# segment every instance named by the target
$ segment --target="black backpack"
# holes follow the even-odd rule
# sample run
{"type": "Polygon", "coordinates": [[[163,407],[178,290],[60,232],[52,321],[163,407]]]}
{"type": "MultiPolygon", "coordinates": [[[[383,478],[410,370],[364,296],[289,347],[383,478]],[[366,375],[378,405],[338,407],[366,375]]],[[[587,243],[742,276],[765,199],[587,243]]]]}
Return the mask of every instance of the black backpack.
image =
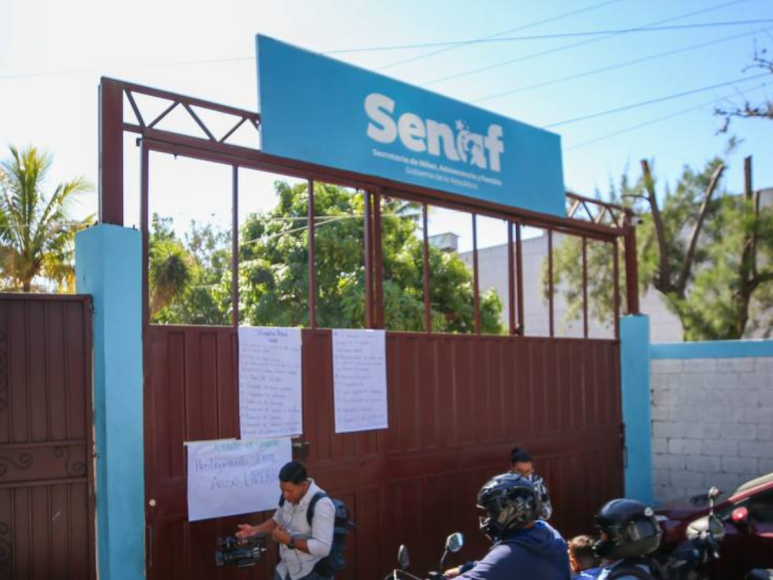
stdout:
{"type": "MultiPolygon", "coordinates": [[[[350,530],[356,528],[356,524],[349,519],[348,511],[344,503],[340,499],[332,498],[322,491],[318,491],[312,497],[309,503],[306,514],[307,523],[311,528],[316,505],[321,499],[328,498],[332,501],[335,511],[333,540],[330,553],[315,564],[314,571],[324,577],[332,577],[336,572],[345,568],[344,550],[347,536],[350,530]]],[[[285,504],[285,498],[281,496],[279,502],[280,508],[285,504]]]]}

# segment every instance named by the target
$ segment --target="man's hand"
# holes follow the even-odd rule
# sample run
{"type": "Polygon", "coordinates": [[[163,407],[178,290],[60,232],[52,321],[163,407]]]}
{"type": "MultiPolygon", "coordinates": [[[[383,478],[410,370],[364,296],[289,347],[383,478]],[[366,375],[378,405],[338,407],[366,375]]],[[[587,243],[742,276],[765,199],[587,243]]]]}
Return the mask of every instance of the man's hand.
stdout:
{"type": "Polygon", "coordinates": [[[455,578],[456,577],[460,575],[461,571],[460,567],[456,567],[447,570],[443,572],[443,576],[447,579],[455,578]]]}
{"type": "Polygon", "coordinates": [[[272,539],[276,542],[282,544],[287,544],[290,542],[291,538],[290,534],[281,526],[277,526],[271,533],[272,539]]]}
{"type": "Polygon", "coordinates": [[[256,534],[257,532],[257,526],[252,526],[248,524],[238,524],[238,530],[235,534],[236,537],[243,540],[256,534]]]}

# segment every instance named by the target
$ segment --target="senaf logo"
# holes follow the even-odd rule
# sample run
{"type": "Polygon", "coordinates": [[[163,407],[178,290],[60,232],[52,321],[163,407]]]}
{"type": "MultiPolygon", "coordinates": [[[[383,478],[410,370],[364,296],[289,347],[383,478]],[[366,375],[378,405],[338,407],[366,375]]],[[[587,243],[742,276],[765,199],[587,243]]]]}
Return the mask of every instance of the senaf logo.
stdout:
{"type": "Polygon", "coordinates": [[[396,102],[383,94],[371,93],[365,99],[365,111],[370,120],[367,129],[367,136],[380,143],[389,144],[399,138],[402,144],[409,150],[436,156],[442,155],[450,161],[466,163],[481,168],[501,172],[500,155],[504,152],[503,133],[502,126],[495,124],[489,125],[486,135],[473,133],[464,121],[459,120],[455,121],[455,130],[447,124],[430,119],[425,120],[415,114],[408,112],[401,114],[397,120],[393,119],[396,102]]]}

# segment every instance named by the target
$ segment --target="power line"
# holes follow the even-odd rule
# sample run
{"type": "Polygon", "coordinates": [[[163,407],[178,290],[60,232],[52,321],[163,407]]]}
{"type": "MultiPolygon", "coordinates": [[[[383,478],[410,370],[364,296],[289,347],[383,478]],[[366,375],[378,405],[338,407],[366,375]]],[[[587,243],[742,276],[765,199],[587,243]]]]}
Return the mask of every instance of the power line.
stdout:
{"type": "MultiPolygon", "coordinates": [[[[670,119],[719,102],[733,96],[734,95],[728,95],[717,99],[713,99],[667,115],[656,118],[609,133],[571,146],[563,149],[563,152],[569,152],[597,142],[642,128],[666,120],[670,119]]],[[[768,83],[764,83],[745,90],[752,91],[766,87],[768,83]]]]}
{"type": "Polygon", "coordinates": [[[551,80],[524,86],[510,90],[492,94],[469,101],[475,103],[490,100],[556,84],[620,68],[685,52],[734,40],[766,31],[771,29],[763,29],[730,36],[719,39],[646,56],[575,74],[551,80]]]}
{"type": "MultiPolygon", "coordinates": [[[[219,64],[246,61],[255,61],[255,56],[250,57],[239,57],[190,61],[182,61],[158,63],[130,63],[118,66],[123,66],[127,68],[157,68],[200,65],[205,64],[219,64]]],[[[0,81],[9,80],[14,80],[55,76],[60,76],[84,74],[105,74],[105,68],[91,68],[89,69],[76,69],[27,73],[0,75],[0,81]]]]}
{"type": "MultiPolygon", "coordinates": [[[[558,47],[524,55],[516,58],[494,64],[476,68],[431,80],[420,84],[420,86],[427,86],[495,69],[508,65],[559,52],[593,43],[609,38],[620,35],[625,33],[614,33],[569,44],[558,47]]],[[[648,23],[642,27],[654,26],[697,15],[745,2],[750,0],[733,0],[733,1],[716,5],[700,10],[682,14],[677,16],[648,23]]]]}
{"type": "Polygon", "coordinates": [[[640,107],[690,95],[725,86],[769,76],[770,72],[766,72],[760,74],[699,88],[681,92],[636,103],[602,111],[542,126],[544,128],[552,128],[599,117],[640,107]]]}
{"type": "MultiPolygon", "coordinates": [[[[505,39],[501,40],[516,40],[579,35],[605,34],[604,36],[528,55],[511,60],[422,83],[421,86],[442,82],[533,58],[579,46],[614,36],[631,32],[657,30],[651,26],[691,16],[750,0],[734,0],[734,1],[672,18],[659,21],[640,27],[610,32],[606,31],[567,33],[563,35],[550,35],[505,39]]],[[[375,69],[382,70],[408,62],[424,58],[471,44],[488,41],[504,34],[521,30],[599,8],[623,0],[609,0],[604,2],[578,10],[478,39],[456,42],[451,46],[429,53],[400,61],[375,69]]],[[[246,57],[237,57],[154,63],[140,63],[123,65],[130,68],[158,68],[255,61],[255,55],[246,57]]],[[[105,69],[95,68],[62,70],[0,75],[0,81],[85,74],[103,74],[105,69]]],[[[761,20],[685,25],[685,27],[717,26],[735,24],[769,22],[773,20],[761,20]]],[[[324,55],[339,52],[355,52],[359,49],[353,49],[349,51],[331,51],[319,53],[324,55]]],[[[382,47],[378,50],[405,48],[396,45],[395,47],[382,47]]],[[[415,47],[420,45],[406,45],[415,47]]]]}
{"type": "MultiPolygon", "coordinates": [[[[215,64],[252,61],[256,60],[256,56],[247,56],[245,57],[236,57],[187,61],[178,61],[157,63],[131,64],[126,66],[144,68],[187,66],[206,64],[215,64]]],[[[623,0],[608,0],[603,2],[581,9],[505,31],[479,39],[475,39],[466,42],[471,43],[492,38],[554,21],[622,1],[623,0]]],[[[42,77],[84,74],[100,74],[104,69],[88,68],[90,69],[76,69],[0,75],[0,81],[42,77]]],[[[383,70],[409,61],[421,59],[443,52],[461,47],[466,43],[462,41],[450,47],[387,65],[375,70],[383,70]]],[[[323,52],[319,54],[327,55],[351,51],[344,50],[323,52]]]]}
{"type": "Polygon", "coordinates": [[[376,52],[447,46],[453,48],[476,44],[504,43],[508,42],[542,40],[604,35],[648,32],[676,31],[694,29],[733,26],[768,23],[773,22],[773,19],[757,19],[753,20],[733,21],[720,21],[716,22],[650,27],[636,27],[555,33],[536,35],[497,38],[487,37],[478,39],[402,45],[391,45],[336,50],[320,53],[326,55],[350,53],[376,52]]]}
{"type": "MultiPolygon", "coordinates": [[[[483,37],[477,40],[485,40],[495,38],[503,35],[531,28],[594,10],[618,2],[622,0],[607,0],[607,1],[599,3],[553,17],[533,22],[495,34],[483,37]]],[[[460,44],[444,48],[431,52],[397,61],[378,68],[375,70],[385,70],[399,65],[424,59],[429,57],[465,46],[464,44],[460,44]]]]}

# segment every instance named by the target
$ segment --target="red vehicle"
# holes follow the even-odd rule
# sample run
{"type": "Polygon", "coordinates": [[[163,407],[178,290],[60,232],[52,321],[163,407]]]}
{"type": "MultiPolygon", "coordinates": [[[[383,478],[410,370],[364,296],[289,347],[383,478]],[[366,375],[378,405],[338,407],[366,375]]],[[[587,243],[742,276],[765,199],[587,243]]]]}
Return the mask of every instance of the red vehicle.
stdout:
{"type": "MultiPolygon", "coordinates": [[[[724,522],[725,534],[719,548],[720,558],[711,564],[711,577],[715,579],[742,580],[752,568],[773,568],[773,472],[745,483],[735,490],[722,492],[715,500],[715,514],[724,522]]],[[[709,511],[708,495],[702,494],[687,499],[675,500],[661,504],[655,511],[664,531],[661,547],[661,551],[669,551],[685,541],[686,528],[692,522],[707,515],[709,511]]]]}

